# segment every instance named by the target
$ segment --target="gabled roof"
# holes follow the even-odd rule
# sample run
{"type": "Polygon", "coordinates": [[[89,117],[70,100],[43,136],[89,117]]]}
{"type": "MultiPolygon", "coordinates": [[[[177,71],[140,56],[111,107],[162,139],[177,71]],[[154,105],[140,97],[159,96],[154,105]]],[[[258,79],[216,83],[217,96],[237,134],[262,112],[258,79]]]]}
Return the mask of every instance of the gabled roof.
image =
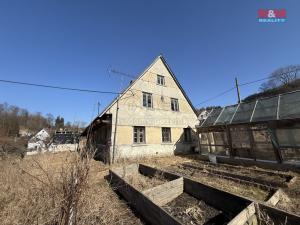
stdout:
{"type": "MultiPolygon", "coordinates": [[[[155,58],[155,59],[139,76],[124,89],[120,95],[113,99],[113,101],[96,117],[91,123],[91,124],[96,120],[104,115],[116,102],[119,99],[140,79],[160,58],[172,77],[179,88],[192,109],[197,116],[197,112],[184,90],[177,79],[175,75],[167,63],[165,59],[162,55],[160,55],[155,58]]],[[[86,130],[90,125],[85,129],[84,134],[86,130]]]]}

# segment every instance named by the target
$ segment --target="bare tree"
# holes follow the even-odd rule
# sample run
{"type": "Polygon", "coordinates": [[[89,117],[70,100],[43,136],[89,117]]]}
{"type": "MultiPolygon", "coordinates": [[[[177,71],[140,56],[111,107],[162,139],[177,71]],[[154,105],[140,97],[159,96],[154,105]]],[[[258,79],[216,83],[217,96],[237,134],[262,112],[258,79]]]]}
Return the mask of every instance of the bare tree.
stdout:
{"type": "Polygon", "coordinates": [[[54,126],[54,117],[51,113],[47,113],[49,114],[46,114],[46,118],[49,126],[50,127],[54,126]]]}
{"type": "Polygon", "coordinates": [[[260,89],[261,91],[265,91],[269,89],[275,88],[283,85],[287,85],[291,83],[293,81],[299,78],[300,70],[300,65],[288,65],[290,66],[283,67],[276,70],[271,74],[268,80],[261,85],[260,89]]]}

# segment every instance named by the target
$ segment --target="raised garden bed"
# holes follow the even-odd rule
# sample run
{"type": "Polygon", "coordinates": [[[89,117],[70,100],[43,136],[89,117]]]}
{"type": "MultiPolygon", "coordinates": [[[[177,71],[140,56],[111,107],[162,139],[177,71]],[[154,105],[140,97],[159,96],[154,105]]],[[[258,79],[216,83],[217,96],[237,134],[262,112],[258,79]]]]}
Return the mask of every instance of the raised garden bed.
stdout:
{"type": "Polygon", "coordinates": [[[169,166],[164,169],[170,172],[173,172],[179,175],[189,177],[195,180],[211,186],[217,188],[227,191],[234,194],[246,197],[252,199],[262,201],[267,201],[273,193],[277,190],[274,188],[252,182],[242,180],[221,175],[215,174],[200,170],[191,167],[180,165],[175,165],[173,166],[169,166]]]}
{"type": "Polygon", "coordinates": [[[207,224],[212,223],[217,221],[224,224],[230,221],[222,211],[217,210],[204,202],[204,201],[198,199],[184,192],[176,198],[163,206],[165,210],[184,224],[192,224],[196,225],[207,224]]]}
{"type": "MultiPolygon", "coordinates": [[[[140,164],[135,164],[128,166],[110,170],[110,180],[115,188],[126,200],[137,213],[142,217],[144,221],[150,224],[160,225],[199,224],[220,224],[243,225],[248,224],[256,218],[256,222],[261,220],[260,214],[256,213],[258,205],[271,219],[276,219],[281,222],[283,218],[296,224],[300,222],[300,218],[296,216],[260,203],[255,203],[256,205],[249,209],[254,203],[249,199],[226,192],[185,177],[181,177],[177,174],[172,173],[140,164]],[[141,174],[152,179],[160,178],[158,183],[154,182],[149,189],[138,190],[139,186],[130,183],[128,177],[136,175],[134,179],[138,179],[141,174]]],[[[279,193],[277,192],[269,201],[270,204],[276,203],[279,193]]],[[[280,224],[275,220],[275,224],[280,224]]]]}
{"type": "Polygon", "coordinates": [[[243,180],[248,181],[255,182],[264,185],[275,187],[287,187],[289,183],[293,178],[293,176],[289,174],[277,171],[271,171],[258,168],[238,166],[236,166],[225,164],[216,164],[205,162],[190,162],[186,163],[183,163],[184,166],[190,167],[204,171],[208,171],[208,172],[226,176],[243,180]]]}

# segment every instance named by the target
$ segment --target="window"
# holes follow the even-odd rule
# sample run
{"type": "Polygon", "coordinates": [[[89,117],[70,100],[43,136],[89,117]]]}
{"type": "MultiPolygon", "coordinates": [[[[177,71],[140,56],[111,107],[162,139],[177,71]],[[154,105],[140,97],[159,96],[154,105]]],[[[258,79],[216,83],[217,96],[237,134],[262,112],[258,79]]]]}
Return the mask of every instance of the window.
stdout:
{"type": "Polygon", "coordinates": [[[145,127],[134,127],[134,129],[133,142],[138,144],[143,143],[145,143],[145,127]]]}
{"type": "Polygon", "coordinates": [[[153,104],[152,106],[152,94],[150,93],[143,92],[143,106],[145,107],[152,108],[153,104]]]}
{"type": "Polygon", "coordinates": [[[184,128],[184,141],[187,142],[191,142],[192,141],[191,128],[184,128]]]}
{"type": "Polygon", "coordinates": [[[179,111],[179,105],[178,100],[179,99],[171,98],[171,110],[174,111],[179,111]]]}
{"type": "Polygon", "coordinates": [[[163,127],[162,130],[162,142],[171,142],[171,129],[167,127],[163,127]]]}
{"type": "Polygon", "coordinates": [[[157,75],[157,84],[160,85],[165,85],[165,77],[161,75],[157,75]]]}

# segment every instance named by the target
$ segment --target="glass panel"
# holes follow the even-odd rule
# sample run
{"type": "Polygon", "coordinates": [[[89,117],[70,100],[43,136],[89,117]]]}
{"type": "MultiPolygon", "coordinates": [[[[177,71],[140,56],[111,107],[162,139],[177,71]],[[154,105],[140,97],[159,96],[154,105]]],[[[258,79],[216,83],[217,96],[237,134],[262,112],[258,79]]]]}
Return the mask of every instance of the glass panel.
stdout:
{"type": "Polygon", "coordinates": [[[227,147],[223,146],[212,146],[211,149],[210,153],[217,155],[225,156],[229,156],[229,149],[227,147]]]}
{"type": "Polygon", "coordinates": [[[208,133],[201,133],[200,135],[199,133],[200,140],[200,144],[207,145],[209,144],[208,139],[208,133]]]}
{"type": "Polygon", "coordinates": [[[227,124],[229,124],[233,115],[234,115],[237,105],[235,106],[231,106],[225,107],[222,113],[218,119],[216,123],[216,125],[227,124]]]}
{"type": "Polygon", "coordinates": [[[283,148],[285,149],[281,149],[281,154],[283,158],[284,161],[286,161],[294,163],[299,163],[300,161],[300,149],[298,148],[299,149],[293,148],[283,148]]]}
{"type": "Polygon", "coordinates": [[[217,108],[219,109],[214,109],[209,115],[202,125],[200,126],[204,126],[204,127],[213,125],[215,121],[218,117],[222,110],[222,108],[217,108]]]}
{"type": "Polygon", "coordinates": [[[237,110],[235,115],[232,121],[232,123],[246,123],[250,122],[250,120],[255,104],[255,100],[254,102],[246,103],[241,103],[239,106],[238,110],[237,110]]]}
{"type": "Polygon", "coordinates": [[[147,94],[143,93],[143,106],[145,106],[146,108],[147,104],[146,101],[147,103],[146,99],[146,95],[147,94]]]}
{"type": "Polygon", "coordinates": [[[299,118],[300,118],[300,92],[295,92],[293,93],[292,93],[281,95],[280,99],[279,116],[280,119],[299,118]]]}
{"type": "Polygon", "coordinates": [[[179,108],[178,99],[173,99],[172,97],[171,102],[171,110],[174,111],[179,111],[179,108]]]}
{"type": "Polygon", "coordinates": [[[203,155],[207,155],[209,152],[209,146],[201,146],[201,154],[203,155]]]}
{"type": "Polygon", "coordinates": [[[277,139],[279,143],[280,146],[299,146],[300,148],[300,129],[277,129],[276,131],[277,139]]]}
{"type": "Polygon", "coordinates": [[[259,131],[251,131],[253,132],[254,142],[254,150],[256,158],[262,160],[271,160],[276,161],[276,157],[275,155],[273,146],[271,140],[270,135],[267,130],[261,130],[259,131]]]}
{"type": "Polygon", "coordinates": [[[230,129],[232,141],[232,146],[234,149],[243,148],[250,148],[250,140],[249,133],[247,129],[247,127],[241,126],[237,126],[230,128],[230,129]]]}
{"type": "Polygon", "coordinates": [[[170,128],[162,128],[162,141],[165,142],[171,142],[171,133],[170,128]]]}
{"type": "Polygon", "coordinates": [[[152,106],[152,102],[151,99],[152,101],[151,96],[152,95],[148,95],[148,105],[146,106],[151,107],[152,106]]]}
{"type": "Polygon", "coordinates": [[[252,122],[263,121],[272,120],[276,120],[278,100],[278,96],[274,97],[265,99],[260,99],[257,103],[252,121],[252,122]]]}
{"type": "Polygon", "coordinates": [[[227,145],[227,139],[226,132],[213,132],[214,142],[215,145],[227,145]]]}

